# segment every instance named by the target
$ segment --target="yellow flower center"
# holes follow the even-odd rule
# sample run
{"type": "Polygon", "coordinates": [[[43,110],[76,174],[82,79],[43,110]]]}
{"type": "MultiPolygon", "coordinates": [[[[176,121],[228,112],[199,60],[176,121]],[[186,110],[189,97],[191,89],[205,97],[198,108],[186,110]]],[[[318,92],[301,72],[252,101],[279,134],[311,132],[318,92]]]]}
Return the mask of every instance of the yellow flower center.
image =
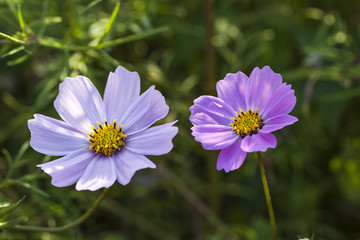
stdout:
{"type": "Polygon", "coordinates": [[[250,106],[247,112],[245,112],[240,109],[240,114],[236,112],[235,111],[236,117],[232,117],[233,121],[229,124],[233,127],[232,131],[233,130],[239,135],[244,136],[255,133],[258,131],[262,124],[262,118],[259,116],[258,109],[254,112],[250,110],[250,106]]]}
{"type": "Polygon", "coordinates": [[[120,125],[118,129],[115,118],[114,124],[108,124],[105,118],[105,124],[101,125],[98,121],[97,123],[99,127],[96,129],[92,126],[93,133],[88,133],[89,137],[88,139],[90,144],[89,148],[95,150],[96,154],[101,153],[108,155],[112,155],[113,151],[120,150],[121,147],[125,145],[124,140],[126,136],[122,131],[122,125],[120,125]]]}

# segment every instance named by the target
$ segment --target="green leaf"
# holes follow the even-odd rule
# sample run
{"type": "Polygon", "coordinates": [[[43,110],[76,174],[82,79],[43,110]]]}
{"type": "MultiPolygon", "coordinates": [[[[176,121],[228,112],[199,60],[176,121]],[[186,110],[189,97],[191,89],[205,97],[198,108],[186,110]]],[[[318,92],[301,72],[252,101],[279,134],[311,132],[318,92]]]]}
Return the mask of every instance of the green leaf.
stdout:
{"type": "Polygon", "coordinates": [[[6,175],[5,179],[10,179],[11,176],[15,169],[16,168],[24,164],[26,162],[22,162],[18,163],[18,162],[23,156],[26,151],[29,147],[29,141],[25,141],[27,142],[24,142],[15,158],[11,163],[11,166],[9,163],[9,169],[6,175]]]}
{"type": "MultiPolygon", "coordinates": [[[[63,22],[63,18],[59,16],[47,16],[49,17],[44,17],[43,19],[31,22],[32,23],[28,25],[32,27],[38,27],[41,23],[41,27],[43,25],[48,26],[56,24],[63,22]]],[[[39,35],[41,36],[40,33],[39,35]]]]}
{"type": "Polygon", "coordinates": [[[130,42],[138,40],[157,34],[167,31],[170,28],[166,27],[160,27],[148,31],[140,32],[140,33],[128,36],[103,43],[97,46],[75,45],[65,45],[53,39],[47,38],[39,38],[39,43],[41,46],[58,49],[63,49],[71,51],[80,51],[95,50],[104,48],[111,47],[130,42]]]}
{"type": "Polygon", "coordinates": [[[21,5],[19,5],[18,8],[17,13],[20,26],[20,27],[22,31],[22,35],[25,41],[27,40],[27,35],[25,30],[25,26],[22,15],[21,9],[21,5]]]}
{"type": "Polygon", "coordinates": [[[14,66],[19,64],[25,61],[29,58],[30,55],[26,54],[14,60],[10,61],[7,62],[7,66],[14,66]]]}
{"type": "Polygon", "coordinates": [[[49,194],[38,188],[30,184],[31,183],[24,182],[20,180],[14,180],[14,183],[22,186],[34,192],[38,193],[38,194],[43,196],[44,197],[48,198],[49,196],[49,194]]]}
{"type": "Polygon", "coordinates": [[[27,142],[24,142],[19,151],[14,160],[14,162],[16,162],[21,159],[26,151],[29,147],[30,146],[29,141],[25,141],[27,142]]]}
{"type": "Polygon", "coordinates": [[[9,215],[22,203],[25,198],[25,196],[23,196],[18,202],[4,211],[3,210],[0,214],[0,218],[3,218],[9,215]]]}
{"type": "Polygon", "coordinates": [[[7,202],[1,202],[0,204],[0,208],[9,207],[11,204],[7,202]]]}
{"type": "Polygon", "coordinates": [[[104,58],[106,60],[111,63],[114,67],[116,67],[122,64],[120,64],[120,63],[105,51],[106,50],[101,49],[99,50],[100,56],[101,54],[104,58]]]}
{"type": "Polygon", "coordinates": [[[118,2],[115,7],[113,11],[109,21],[107,25],[103,34],[99,40],[97,46],[98,46],[102,43],[106,36],[109,32],[116,18],[117,14],[119,10],[120,4],[120,2],[118,2]]]}
{"type": "Polygon", "coordinates": [[[0,32],[0,37],[3,38],[4,38],[11,41],[12,42],[19,44],[25,44],[25,42],[23,41],[10,36],[4,33],[0,32]]]}
{"type": "Polygon", "coordinates": [[[24,46],[20,46],[20,47],[15,48],[6,53],[3,54],[0,58],[5,58],[5,57],[13,55],[25,49],[25,48],[24,46]]]}
{"type": "MultiPolygon", "coordinates": [[[[68,31],[65,35],[64,40],[63,38],[62,43],[64,46],[78,25],[78,22],[75,22],[68,31]]],[[[84,10],[79,13],[79,15],[81,15],[88,11],[90,9],[94,6],[102,1],[103,0],[96,0],[92,2],[84,9],[84,10]]]]}
{"type": "Polygon", "coordinates": [[[151,30],[142,32],[140,33],[125,37],[116,39],[112,41],[106,42],[97,46],[97,48],[104,48],[108,47],[122,44],[142,39],[148,37],[152,35],[158,34],[166,31],[170,28],[166,27],[160,27],[151,30]]]}
{"type": "Polygon", "coordinates": [[[21,223],[26,222],[28,220],[27,217],[23,217],[25,216],[21,217],[20,217],[6,221],[2,222],[0,222],[0,228],[4,228],[7,227],[21,223]]]}
{"type": "Polygon", "coordinates": [[[15,8],[16,1],[10,0],[8,0],[6,1],[9,8],[14,16],[16,16],[16,6],[15,8]]]}
{"type": "Polygon", "coordinates": [[[4,148],[1,150],[4,155],[6,160],[7,160],[9,167],[11,167],[13,163],[13,160],[10,154],[7,149],[4,148]]]}
{"type": "Polygon", "coordinates": [[[67,76],[70,76],[71,71],[70,68],[69,56],[69,52],[68,50],[64,50],[65,60],[65,67],[67,76]]]}
{"type": "Polygon", "coordinates": [[[103,0],[96,0],[92,2],[80,13],[80,15],[83,14],[94,6],[102,1],[103,0]]]}

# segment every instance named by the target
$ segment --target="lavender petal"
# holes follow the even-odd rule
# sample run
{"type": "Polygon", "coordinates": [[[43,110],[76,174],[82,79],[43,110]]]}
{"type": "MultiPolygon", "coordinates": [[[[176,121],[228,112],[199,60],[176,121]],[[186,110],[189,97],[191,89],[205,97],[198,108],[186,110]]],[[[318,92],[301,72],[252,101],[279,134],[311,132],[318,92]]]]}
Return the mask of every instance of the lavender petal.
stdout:
{"type": "Polygon", "coordinates": [[[89,146],[86,134],[84,134],[78,131],[65,122],[55,119],[39,114],[34,115],[35,118],[28,121],[28,126],[31,132],[31,137],[30,144],[32,148],[41,153],[52,156],[61,156],[69,154],[71,152],[86,148],[89,146]]]}
{"type": "Polygon", "coordinates": [[[116,179],[116,175],[115,164],[113,160],[110,156],[106,156],[101,154],[97,154],[95,158],[90,162],[82,175],[76,185],[76,189],[80,191],[81,190],[89,190],[93,191],[97,190],[101,188],[108,188],[113,185],[116,179]]]}
{"type": "Polygon", "coordinates": [[[124,67],[118,66],[114,73],[110,72],[107,82],[104,94],[104,102],[108,121],[112,123],[115,119],[120,120],[121,117],[136,98],[139,97],[140,91],[140,78],[137,72],[131,72],[127,70],[124,67]]]}
{"type": "Polygon", "coordinates": [[[116,169],[116,172],[117,180],[120,184],[124,185],[128,184],[135,173],[137,171],[141,169],[148,168],[156,168],[156,165],[143,155],[134,153],[125,149],[123,149],[114,154],[113,157],[116,169]]]}
{"type": "Polygon", "coordinates": [[[125,144],[125,148],[135,153],[145,155],[160,155],[168,153],[173,147],[172,140],[174,136],[178,133],[178,128],[172,126],[177,121],[157,126],[151,127],[142,131],[129,136],[126,140],[125,144]]]}
{"type": "Polygon", "coordinates": [[[165,99],[162,94],[158,91],[154,89],[154,86],[152,86],[132,103],[118,123],[123,124],[123,129],[125,134],[128,135],[138,132],[147,128],[157,121],[163,118],[168,114],[169,108],[165,101],[165,99]]]}
{"type": "Polygon", "coordinates": [[[277,141],[275,137],[270,133],[264,133],[260,130],[255,134],[251,135],[247,135],[243,140],[241,144],[241,148],[243,151],[250,152],[257,152],[259,151],[264,152],[269,148],[275,148],[277,143],[277,141]]]}
{"type": "Polygon", "coordinates": [[[194,100],[194,105],[190,107],[191,115],[189,119],[194,125],[209,124],[217,124],[229,126],[231,119],[235,114],[235,110],[225,102],[221,99],[216,97],[210,96],[202,96],[194,100]]]}
{"type": "Polygon", "coordinates": [[[273,118],[267,119],[263,122],[264,126],[260,130],[264,133],[268,133],[281,129],[286,126],[292,124],[298,120],[296,117],[290,115],[284,114],[286,115],[281,115],[273,118]]]}
{"type": "Polygon", "coordinates": [[[235,170],[239,168],[243,163],[247,154],[246,152],[242,150],[240,146],[241,145],[241,141],[240,139],[228,147],[223,149],[220,153],[217,160],[217,170],[219,170],[224,169],[226,173],[227,172],[235,170]]]}
{"type": "Polygon", "coordinates": [[[59,87],[60,91],[54,103],[55,108],[63,120],[72,126],[80,131],[86,133],[91,131],[91,126],[97,126],[97,121],[103,123],[106,116],[103,101],[99,93],[95,87],[89,79],[82,76],[78,76],[74,78],[66,78],[63,83],[61,83],[59,87]]]}
{"type": "Polygon", "coordinates": [[[231,126],[227,126],[210,124],[205,124],[207,125],[197,125],[191,128],[192,130],[192,134],[195,138],[196,141],[201,142],[204,149],[211,150],[217,150],[222,149],[228,147],[233,144],[233,143],[239,139],[239,136],[233,131],[231,126]]]}
{"type": "Polygon", "coordinates": [[[243,73],[242,72],[238,72],[234,74],[227,74],[224,79],[219,81],[216,86],[217,93],[219,98],[223,100],[230,105],[233,109],[233,110],[238,111],[240,107],[243,110],[247,108],[245,100],[245,87],[248,81],[249,81],[247,76],[243,73]]]}
{"type": "Polygon", "coordinates": [[[84,172],[87,166],[91,161],[95,157],[94,152],[88,149],[84,149],[76,152],[73,152],[63,157],[47,163],[36,165],[53,178],[51,182],[53,186],[59,187],[63,187],[71,185],[77,182],[84,172]]]}
{"type": "Polygon", "coordinates": [[[280,74],[273,72],[269,66],[266,66],[261,69],[257,68],[253,70],[249,78],[246,88],[246,100],[247,106],[254,110],[257,108],[262,109],[266,104],[269,100],[274,92],[282,83],[282,78],[280,74]]]}
{"type": "Polygon", "coordinates": [[[267,103],[261,110],[260,108],[260,114],[263,118],[264,119],[273,118],[279,115],[281,115],[288,114],[294,107],[296,102],[296,98],[294,94],[294,90],[291,89],[291,85],[282,84],[281,86],[277,88],[277,89],[267,103]]]}

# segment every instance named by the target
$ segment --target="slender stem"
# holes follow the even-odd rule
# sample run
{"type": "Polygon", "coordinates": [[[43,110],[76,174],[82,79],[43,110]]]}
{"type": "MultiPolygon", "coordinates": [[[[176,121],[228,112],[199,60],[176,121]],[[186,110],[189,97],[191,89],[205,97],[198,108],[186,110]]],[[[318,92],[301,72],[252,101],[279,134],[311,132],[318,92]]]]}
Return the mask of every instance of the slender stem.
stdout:
{"type": "Polygon", "coordinates": [[[105,188],[101,195],[98,198],[90,208],[79,218],[73,222],[70,223],[63,226],[57,227],[44,227],[30,226],[16,225],[13,227],[9,227],[9,229],[19,231],[43,232],[59,232],[67,230],[77,226],[78,225],[85,221],[94,211],[99,205],[107,193],[109,189],[110,188],[105,188]]]}
{"type": "Polygon", "coordinates": [[[23,45],[24,43],[25,45],[25,42],[21,40],[14,38],[4,33],[0,32],[0,38],[4,38],[11,41],[12,42],[23,45]]]}
{"type": "Polygon", "coordinates": [[[80,51],[95,50],[102,49],[119,45],[129,42],[142,39],[147,37],[167,31],[170,28],[166,27],[160,27],[151,30],[128,36],[120,38],[100,44],[96,46],[82,45],[65,45],[55,40],[43,38],[39,38],[37,43],[42,46],[51,48],[68,50],[71,51],[80,51]]]}
{"type": "Polygon", "coordinates": [[[260,152],[257,152],[258,160],[261,176],[262,181],[265,195],[267,205],[272,232],[273,240],[276,240],[277,238],[276,230],[276,226],[273,208],[272,206],[270,194],[268,184],[267,182],[265,170],[262,158],[260,152]]]}

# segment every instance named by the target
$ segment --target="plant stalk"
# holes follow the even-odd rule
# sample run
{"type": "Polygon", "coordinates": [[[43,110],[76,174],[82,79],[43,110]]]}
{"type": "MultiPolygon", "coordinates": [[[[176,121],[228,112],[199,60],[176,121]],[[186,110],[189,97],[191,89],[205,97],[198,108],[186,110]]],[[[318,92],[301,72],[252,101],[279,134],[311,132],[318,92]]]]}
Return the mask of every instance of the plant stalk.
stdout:
{"type": "Polygon", "coordinates": [[[275,220],[274,213],[271,201],[271,198],[267,181],[266,176],[265,170],[262,158],[260,152],[257,152],[258,160],[261,176],[262,181],[265,195],[267,205],[272,232],[273,240],[277,240],[276,225],[275,220]]]}
{"type": "Polygon", "coordinates": [[[107,193],[109,189],[110,188],[105,188],[104,190],[98,198],[90,208],[80,217],[76,220],[70,223],[63,226],[57,227],[42,227],[32,226],[16,225],[12,227],[9,227],[9,229],[17,231],[39,232],[59,232],[68,230],[77,226],[84,222],[95,210],[99,205],[107,193]]]}

